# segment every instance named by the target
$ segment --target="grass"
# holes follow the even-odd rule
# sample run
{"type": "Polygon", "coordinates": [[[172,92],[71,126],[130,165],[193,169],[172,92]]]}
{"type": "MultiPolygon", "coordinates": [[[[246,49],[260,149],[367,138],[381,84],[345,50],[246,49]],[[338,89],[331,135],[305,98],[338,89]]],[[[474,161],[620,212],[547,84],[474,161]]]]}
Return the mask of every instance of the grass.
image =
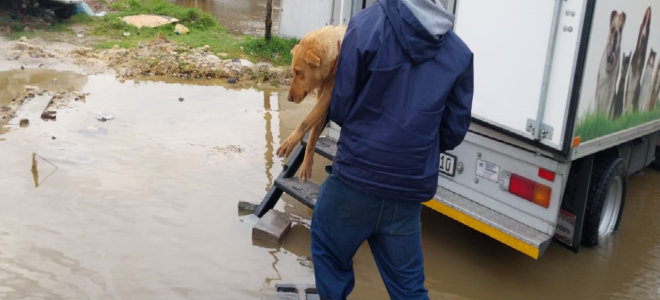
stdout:
{"type": "Polygon", "coordinates": [[[586,115],[582,121],[577,124],[575,132],[575,136],[580,136],[582,142],[594,139],[623,130],[631,128],[645,123],[651,121],[660,119],[660,107],[656,107],[654,110],[642,112],[630,112],[621,116],[620,118],[611,121],[607,116],[597,113],[590,113],[586,115]]]}
{"type": "MultiPolygon", "coordinates": [[[[271,62],[277,66],[283,66],[290,65],[291,59],[290,50],[298,40],[274,37],[269,44],[263,38],[248,36],[234,36],[227,34],[226,29],[209,13],[196,8],[187,8],[176,5],[165,0],[117,0],[107,6],[116,11],[103,17],[94,17],[81,14],[74,15],[70,19],[55,22],[50,31],[67,32],[73,34],[70,25],[86,25],[85,35],[97,37],[99,41],[95,43],[94,48],[99,49],[107,49],[117,45],[124,48],[136,47],[140,43],[147,43],[162,34],[174,43],[181,43],[191,47],[200,47],[208,45],[214,53],[227,53],[230,57],[245,58],[254,62],[263,61],[271,62]],[[174,17],[178,19],[180,23],[191,30],[187,35],[176,35],[174,31],[175,24],[169,24],[153,28],[144,27],[139,29],[122,21],[122,17],[141,14],[150,14],[174,17]],[[124,37],[125,31],[131,34],[124,37]]],[[[12,27],[15,32],[10,38],[17,39],[24,35],[29,38],[35,35],[29,32],[23,32],[23,26],[18,22],[12,27]]]]}
{"type": "Polygon", "coordinates": [[[272,37],[271,41],[267,43],[264,38],[246,37],[243,44],[245,52],[246,52],[250,55],[263,58],[267,58],[275,64],[280,65],[291,65],[292,58],[290,51],[297,42],[299,41],[295,39],[284,39],[276,37],[272,37]]]}
{"type": "Polygon", "coordinates": [[[270,43],[266,43],[263,38],[251,37],[243,37],[228,35],[225,30],[212,15],[197,8],[184,8],[163,0],[118,0],[109,6],[119,12],[109,14],[101,18],[78,15],[64,22],[67,25],[76,24],[90,24],[90,35],[104,37],[104,40],[96,44],[95,48],[106,49],[118,45],[125,48],[134,47],[139,43],[151,40],[159,35],[164,35],[172,42],[185,44],[191,47],[201,47],[209,44],[211,51],[218,53],[226,53],[231,57],[245,58],[255,61],[269,61],[276,65],[289,65],[291,61],[290,51],[297,40],[274,37],[270,43]],[[169,24],[153,28],[144,27],[140,29],[127,24],[121,20],[122,17],[139,14],[150,14],[168,16],[179,19],[179,23],[190,29],[190,33],[183,35],[178,35],[174,33],[175,24],[169,24]],[[124,32],[131,33],[128,37],[124,36],[124,32]]]}

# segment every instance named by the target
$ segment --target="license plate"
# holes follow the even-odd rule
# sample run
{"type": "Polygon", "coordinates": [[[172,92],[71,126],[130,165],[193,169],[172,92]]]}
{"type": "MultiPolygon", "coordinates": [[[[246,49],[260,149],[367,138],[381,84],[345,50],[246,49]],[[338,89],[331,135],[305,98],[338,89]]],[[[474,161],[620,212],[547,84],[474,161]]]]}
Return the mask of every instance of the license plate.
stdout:
{"type": "Polygon", "coordinates": [[[456,161],[456,156],[449,154],[445,153],[441,153],[440,156],[440,164],[439,171],[442,173],[452,177],[455,175],[456,161]]]}

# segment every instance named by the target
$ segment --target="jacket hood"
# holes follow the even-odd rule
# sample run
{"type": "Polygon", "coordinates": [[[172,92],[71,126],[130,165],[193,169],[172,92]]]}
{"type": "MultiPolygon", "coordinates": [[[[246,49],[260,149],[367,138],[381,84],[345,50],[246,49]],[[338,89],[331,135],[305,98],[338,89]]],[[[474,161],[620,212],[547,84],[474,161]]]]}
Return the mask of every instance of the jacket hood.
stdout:
{"type": "Polygon", "coordinates": [[[439,0],[380,0],[379,3],[385,12],[399,43],[414,63],[420,63],[436,56],[442,45],[444,34],[448,32],[453,27],[454,16],[443,7],[439,0]]]}

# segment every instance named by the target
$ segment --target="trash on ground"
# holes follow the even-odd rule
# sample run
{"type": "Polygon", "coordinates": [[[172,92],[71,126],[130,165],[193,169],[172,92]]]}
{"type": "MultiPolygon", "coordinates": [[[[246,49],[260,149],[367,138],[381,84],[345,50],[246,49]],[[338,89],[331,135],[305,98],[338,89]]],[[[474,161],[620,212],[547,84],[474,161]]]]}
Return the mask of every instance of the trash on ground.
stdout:
{"type": "Polygon", "coordinates": [[[175,34],[179,35],[183,35],[187,34],[190,30],[188,28],[181,24],[177,24],[175,27],[175,34]]]}
{"type": "Polygon", "coordinates": [[[96,15],[92,9],[84,2],[79,3],[75,4],[75,7],[74,14],[85,14],[91,16],[96,16],[96,15]]]}
{"type": "Polygon", "coordinates": [[[27,119],[21,119],[19,123],[20,128],[21,127],[25,127],[29,126],[29,120],[27,119]]]}
{"type": "Polygon", "coordinates": [[[178,19],[171,17],[166,16],[150,15],[138,15],[134,16],[127,16],[122,19],[125,22],[130,25],[132,25],[138,28],[144,27],[148,27],[153,28],[172,23],[180,21],[178,19]]]}
{"type": "Polygon", "coordinates": [[[97,120],[105,122],[104,121],[112,120],[114,119],[114,115],[110,114],[100,113],[97,116],[97,120]]]}
{"type": "Polygon", "coordinates": [[[56,111],[44,111],[41,116],[42,119],[51,120],[55,120],[56,118],[56,111]]]}

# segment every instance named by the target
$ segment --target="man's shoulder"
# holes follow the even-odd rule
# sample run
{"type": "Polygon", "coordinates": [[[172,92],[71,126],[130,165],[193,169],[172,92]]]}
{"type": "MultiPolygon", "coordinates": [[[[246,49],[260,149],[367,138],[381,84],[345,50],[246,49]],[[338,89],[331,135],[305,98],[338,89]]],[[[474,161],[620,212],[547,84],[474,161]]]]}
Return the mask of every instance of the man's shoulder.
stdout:
{"type": "Polygon", "coordinates": [[[453,30],[449,30],[444,37],[444,46],[450,48],[452,53],[453,53],[454,60],[467,67],[473,59],[473,52],[469,47],[453,30]]]}
{"type": "MultiPolygon", "coordinates": [[[[351,18],[350,23],[354,23],[357,25],[374,25],[374,22],[382,21],[386,18],[386,14],[381,5],[377,1],[357,13],[351,18]]],[[[362,26],[359,27],[362,28],[362,26]]]]}
{"type": "Polygon", "coordinates": [[[449,43],[450,44],[454,47],[455,47],[457,51],[471,56],[472,52],[468,45],[464,42],[462,38],[452,30],[449,30],[445,35],[445,42],[449,43]]]}

